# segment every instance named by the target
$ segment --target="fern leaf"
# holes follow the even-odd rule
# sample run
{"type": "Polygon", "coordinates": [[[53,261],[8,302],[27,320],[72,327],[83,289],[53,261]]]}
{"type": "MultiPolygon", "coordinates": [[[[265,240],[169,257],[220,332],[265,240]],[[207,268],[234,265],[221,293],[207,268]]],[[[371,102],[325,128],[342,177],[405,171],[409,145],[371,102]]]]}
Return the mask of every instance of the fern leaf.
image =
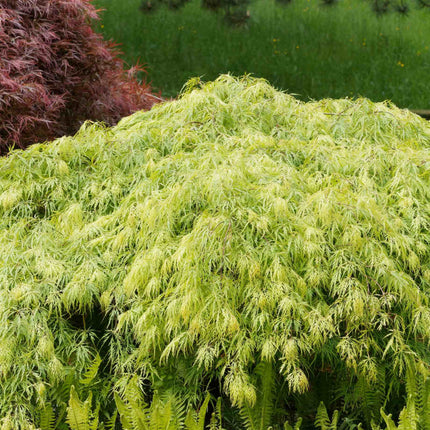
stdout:
{"type": "Polygon", "coordinates": [[[413,399],[408,399],[407,405],[401,412],[399,416],[399,421],[398,430],[417,430],[417,424],[418,420],[417,417],[414,403],[413,399]]]}
{"type": "Polygon", "coordinates": [[[130,409],[129,405],[126,404],[116,392],[114,395],[115,402],[118,412],[120,416],[120,420],[124,430],[132,430],[132,422],[131,418],[132,412],[130,409]]]}
{"type": "Polygon", "coordinates": [[[302,421],[302,418],[299,418],[296,422],[294,426],[294,428],[291,424],[290,425],[288,421],[284,423],[284,430],[300,430],[301,425],[302,421]]]}
{"type": "Polygon", "coordinates": [[[83,385],[87,385],[86,386],[90,385],[96,376],[102,360],[101,359],[98,353],[90,366],[84,374],[82,380],[81,378],[79,382],[83,385]]]}
{"type": "Polygon", "coordinates": [[[257,424],[258,420],[256,419],[255,412],[255,408],[251,407],[246,401],[240,408],[240,415],[244,426],[246,430],[258,430],[257,424]]]}
{"type": "Polygon", "coordinates": [[[260,375],[260,380],[261,392],[259,400],[259,430],[266,430],[271,423],[272,415],[273,414],[275,377],[272,365],[270,362],[262,362],[258,371],[260,375]]]}
{"type": "MultiPolygon", "coordinates": [[[[381,430],[380,426],[378,424],[377,425],[373,419],[371,422],[371,430],[381,430]]],[[[357,430],[362,430],[362,429],[361,422],[357,428],[357,430]]]]}
{"type": "Polygon", "coordinates": [[[74,386],[72,386],[70,395],[69,404],[67,411],[67,415],[66,422],[70,426],[71,430],[90,430],[90,423],[91,417],[90,413],[91,409],[92,393],[90,393],[87,399],[83,403],[79,398],[74,386]]]}
{"type": "Polygon", "coordinates": [[[398,430],[415,430],[410,423],[408,415],[408,412],[406,406],[401,412],[399,416],[399,423],[398,430]]]}
{"type": "MultiPolygon", "coordinates": [[[[167,403],[163,403],[157,396],[155,396],[151,405],[151,409],[149,426],[149,430],[176,430],[174,427],[174,421],[176,417],[172,410],[172,399],[168,399],[167,403]]],[[[177,428],[180,428],[179,424],[177,428]]]]}
{"type": "Polygon", "coordinates": [[[275,383],[275,376],[271,362],[264,361],[259,363],[255,371],[259,377],[257,400],[253,406],[250,406],[247,402],[240,408],[240,415],[247,430],[267,430],[271,423],[275,397],[274,389],[275,383]]]}
{"type": "Polygon", "coordinates": [[[384,410],[381,407],[381,415],[387,427],[387,430],[398,430],[396,425],[392,419],[390,413],[389,415],[385,414],[384,410]]]}
{"type": "Polygon", "coordinates": [[[55,415],[51,404],[49,404],[41,411],[40,418],[40,430],[54,430],[55,426],[55,415]]]}
{"type": "Polygon", "coordinates": [[[430,379],[427,378],[424,382],[423,384],[422,399],[422,408],[420,412],[420,427],[424,430],[430,430],[430,379]]]}
{"type": "Polygon", "coordinates": [[[97,430],[99,427],[99,417],[100,405],[98,404],[95,409],[91,414],[91,420],[89,425],[89,429],[92,430],[97,430]]]}
{"type": "Polygon", "coordinates": [[[205,420],[208,406],[210,399],[210,395],[208,394],[205,399],[198,412],[198,413],[189,408],[185,421],[185,428],[188,430],[204,430],[205,426],[205,420]]]}
{"type": "Polygon", "coordinates": [[[106,430],[114,430],[115,428],[116,423],[117,419],[118,412],[116,410],[109,420],[107,420],[105,424],[106,430]]]}
{"type": "Polygon", "coordinates": [[[333,413],[332,419],[329,428],[331,430],[335,430],[337,429],[337,425],[339,417],[339,414],[337,410],[336,409],[333,413]]]}
{"type": "Polygon", "coordinates": [[[201,407],[200,407],[198,419],[198,429],[200,430],[204,430],[204,425],[208,407],[210,399],[210,395],[208,394],[205,399],[201,407]]]}
{"type": "Polygon", "coordinates": [[[322,430],[329,430],[331,425],[327,410],[323,402],[321,402],[318,407],[317,412],[317,414],[315,420],[315,426],[320,428],[322,430]]]}
{"type": "Polygon", "coordinates": [[[191,408],[190,410],[188,410],[185,420],[185,426],[186,430],[197,430],[198,426],[196,418],[195,410],[194,412],[191,408]]]}
{"type": "Polygon", "coordinates": [[[222,430],[222,423],[221,402],[221,398],[218,398],[215,407],[215,411],[212,413],[209,425],[208,430],[222,430]]]}

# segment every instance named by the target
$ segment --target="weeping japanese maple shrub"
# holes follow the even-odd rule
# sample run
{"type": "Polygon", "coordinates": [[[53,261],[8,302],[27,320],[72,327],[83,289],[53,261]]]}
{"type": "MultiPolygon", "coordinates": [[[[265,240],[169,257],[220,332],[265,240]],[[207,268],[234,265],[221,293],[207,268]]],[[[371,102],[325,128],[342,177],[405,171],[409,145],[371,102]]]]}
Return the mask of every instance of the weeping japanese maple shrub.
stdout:
{"type": "MultiPolygon", "coordinates": [[[[93,392],[92,411],[106,421],[117,409],[125,417],[140,396],[150,402],[153,392],[160,398],[171,396],[197,408],[209,394],[223,399],[224,428],[275,428],[302,415],[304,428],[310,428],[321,400],[331,414],[336,408],[342,412],[344,429],[362,422],[365,428],[379,428],[382,410],[395,416],[405,407],[407,397],[419,399],[402,411],[402,420],[416,420],[420,408],[427,413],[430,325],[429,293],[430,271],[430,127],[425,120],[389,104],[347,99],[304,103],[258,79],[224,76],[209,84],[189,83],[179,99],[124,118],[113,128],[87,122],[76,135],[14,152],[0,160],[0,418],[18,428],[67,418],[64,411],[71,393],[74,406],[93,392]]],[[[130,426],[124,417],[122,428],[146,428],[130,426]]]]}
{"type": "Polygon", "coordinates": [[[89,0],[0,0],[0,153],[4,153],[11,147],[23,148],[33,143],[76,132],[85,119],[100,120],[112,125],[121,118],[139,109],[149,109],[158,99],[151,94],[149,86],[138,82],[135,76],[141,68],[136,66],[124,72],[123,64],[113,43],[107,42],[91,29],[91,21],[97,18],[97,12],[89,0]]]}

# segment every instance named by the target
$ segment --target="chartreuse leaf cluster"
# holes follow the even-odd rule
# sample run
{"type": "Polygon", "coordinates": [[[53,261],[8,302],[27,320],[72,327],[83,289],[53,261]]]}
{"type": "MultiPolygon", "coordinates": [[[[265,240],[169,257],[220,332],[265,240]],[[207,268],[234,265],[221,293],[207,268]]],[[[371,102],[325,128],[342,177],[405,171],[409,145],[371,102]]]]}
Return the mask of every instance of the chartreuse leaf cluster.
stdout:
{"type": "MultiPolygon", "coordinates": [[[[177,411],[202,405],[208,393],[223,399],[227,426],[241,418],[255,429],[299,418],[314,420],[320,401],[325,402],[330,418],[337,408],[353,422],[379,425],[381,408],[396,419],[408,397],[405,381],[411,374],[425,381],[429,370],[430,311],[429,304],[430,270],[430,127],[423,119],[389,104],[347,99],[304,103],[275,89],[261,79],[222,76],[213,83],[189,82],[179,99],[124,118],[113,128],[86,122],[76,135],[14,152],[0,160],[0,415],[3,428],[36,428],[42,418],[61,429],[82,419],[70,416],[71,403],[91,414],[88,428],[112,421],[115,410],[127,411],[140,395],[148,402],[154,393],[161,399],[181,399],[171,407],[177,411]],[[130,383],[137,394],[130,399],[130,383]]],[[[320,427],[331,420],[320,417],[320,427]]]]}

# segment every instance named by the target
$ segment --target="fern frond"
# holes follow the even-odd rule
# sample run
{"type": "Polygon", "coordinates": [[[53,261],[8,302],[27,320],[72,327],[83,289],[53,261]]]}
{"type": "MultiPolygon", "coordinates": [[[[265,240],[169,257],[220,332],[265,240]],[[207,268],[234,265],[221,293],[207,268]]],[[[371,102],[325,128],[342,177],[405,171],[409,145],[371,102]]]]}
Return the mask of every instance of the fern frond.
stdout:
{"type": "Polygon", "coordinates": [[[242,422],[243,425],[246,430],[259,430],[258,427],[258,419],[255,408],[251,406],[250,406],[248,402],[246,402],[240,407],[240,411],[239,411],[242,422]]]}
{"type": "Polygon", "coordinates": [[[317,414],[315,420],[315,426],[320,428],[322,430],[329,430],[331,424],[327,410],[323,402],[320,402],[320,403],[317,410],[317,414]]]}
{"type": "Polygon", "coordinates": [[[417,419],[415,411],[415,408],[412,402],[411,402],[400,412],[398,430],[417,430],[417,419]]]}
{"type": "Polygon", "coordinates": [[[182,427],[182,422],[177,421],[182,421],[181,417],[175,416],[172,405],[173,401],[171,398],[166,402],[161,401],[161,399],[157,396],[155,396],[152,402],[150,409],[149,430],[176,430],[175,425],[177,422],[177,428],[182,427]]]}
{"type": "Polygon", "coordinates": [[[132,409],[129,404],[126,404],[117,393],[114,393],[114,397],[116,406],[119,414],[121,423],[124,429],[125,430],[133,430],[132,417],[132,413],[133,413],[132,409]]]}
{"type": "Polygon", "coordinates": [[[373,419],[374,423],[379,423],[381,418],[380,410],[383,406],[387,398],[385,383],[385,370],[384,366],[380,366],[377,370],[377,376],[375,381],[369,381],[366,375],[360,375],[353,389],[358,401],[361,412],[364,416],[365,423],[369,426],[373,419]]]}
{"type": "Polygon", "coordinates": [[[421,406],[419,415],[420,419],[420,428],[424,430],[430,430],[430,378],[425,378],[422,385],[421,397],[420,402],[420,406],[421,406]]]}
{"type": "Polygon", "coordinates": [[[337,425],[339,417],[339,413],[336,409],[333,413],[331,422],[329,428],[329,430],[337,430],[337,425]]]}
{"type": "Polygon", "coordinates": [[[109,420],[105,421],[105,430],[115,430],[116,423],[117,419],[118,411],[115,411],[112,416],[109,420]]]}
{"type": "MultiPolygon", "coordinates": [[[[407,389],[408,399],[409,404],[413,400],[415,408],[415,412],[417,417],[418,423],[418,427],[423,430],[430,430],[430,378],[422,375],[415,375],[415,393],[407,389]],[[412,399],[409,397],[412,396],[412,399]]],[[[409,388],[411,385],[409,383],[409,388]]]]}
{"type": "Polygon", "coordinates": [[[240,409],[240,414],[247,429],[254,430],[266,430],[271,424],[275,398],[275,373],[272,364],[267,361],[261,361],[256,367],[255,372],[258,377],[257,394],[257,398],[255,404],[252,406],[248,403],[243,404],[240,409]]]}
{"type": "Polygon", "coordinates": [[[381,430],[380,426],[377,424],[372,420],[371,423],[371,430],[381,430]]]}
{"type": "Polygon", "coordinates": [[[98,430],[99,426],[99,418],[100,406],[98,403],[94,411],[92,411],[91,416],[91,418],[89,424],[89,430],[98,430]]]}
{"type": "Polygon", "coordinates": [[[222,406],[221,402],[221,398],[218,398],[216,403],[214,412],[212,413],[209,425],[208,430],[222,430],[222,410],[221,406],[222,406]]]}
{"type": "Polygon", "coordinates": [[[381,407],[381,415],[386,425],[387,430],[398,430],[397,427],[390,414],[387,415],[383,409],[381,407]]]}
{"type": "Polygon", "coordinates": [[[39,425],[41,430],[54,430],[55,426],[55,416],[53,408],[51,404],[47,404],[42,410],[40,414],[40,421],[39,425]]]}
{"type": "Polygon", "coordinates": [[[266,361],[262,361],[257,367],[256,372],[260,378],[260,384],[259,384],[261,392],[258,393],[257,398],[257,403],[256,407],[258,411],[259,426],[259,430],[265,430],[273,423],[271,423],[273,412],[275,396],[275,375],[272,364],[266,361]]]}
{"type": "Polygon", "coordinates": [[[302,418],[300,417],[296,422],[294,425],[294,428],[291,424],[290,425],[288,421],[284,423],[284,430],[300,430],[302,422],[302,418]]]}
{"type": "Polygon", "coordinates": [[[67,410],[67,416],[66,423],[70,426],[71,430],[92,430],[91,426],[92,418],[91,409],[92,397],[92,393],[90,393],[87,399],[83,403],[79,398],[74,386],[72,386],[70,395],[69,404],[67,410]]]}
{"type": "Polygon", "coordinates": [[[200,407],[198,415],[198,420],[199,430],[204,430],[204,425],[208,407],[210,399],[210,395],[208,393],[203,403],[200,407]]]}
{"type": "Polygon", "coordinates": [[[302,418],[298,418],[298,419],[294,426],[294,430],[299,430],[301,426],[302,422],[302,418]]]}
{"type": "Polygon", "coordinates": [[[101,359],[99,355],[100,354],[97,354],[93,361],[82,377],[79,382],[83,385],[90,385],[92,381],[93,381],[97,374],[102,360],[101,359]]]}
{"type": "Polygon", "coordinates": [[[198,412],[193,411],[190,409],[187,414],[185,421],[185,428],[188,430],[205,430],[205,423],[206,415],[210,399],[210,395],[208,394],[205,399],[198,412]]]}

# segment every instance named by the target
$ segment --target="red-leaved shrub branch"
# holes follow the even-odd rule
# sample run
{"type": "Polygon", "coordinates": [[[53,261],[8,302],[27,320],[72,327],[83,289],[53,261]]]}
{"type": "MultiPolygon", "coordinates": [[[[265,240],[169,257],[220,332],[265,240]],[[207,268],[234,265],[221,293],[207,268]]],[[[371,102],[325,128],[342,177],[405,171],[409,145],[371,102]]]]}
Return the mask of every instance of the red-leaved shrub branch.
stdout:
{"type": "Polygon", "coordinates": [[[0,153],[5,154],[10,147],[23,148],[32,143],[45,141],[61,135],[75,133],[84,120],[100,120],[112,125],[122,117],[141,109],[148,109],[160,99],[151,93],[149,86],[138,82],[135,74],[143,68],[136,66],[126,72],[113,42],[107,42],[91,28],[91,21],[98,18],[97,11],[89,0],[0,0],[0,153]]]}

